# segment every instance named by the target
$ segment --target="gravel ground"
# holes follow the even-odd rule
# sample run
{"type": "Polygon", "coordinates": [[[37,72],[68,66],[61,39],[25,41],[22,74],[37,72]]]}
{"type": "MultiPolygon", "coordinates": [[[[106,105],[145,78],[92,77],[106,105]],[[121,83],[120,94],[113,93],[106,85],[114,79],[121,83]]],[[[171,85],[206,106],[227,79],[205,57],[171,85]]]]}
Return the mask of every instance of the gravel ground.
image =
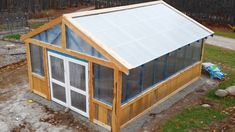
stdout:
{"type": "Polygon", "coordinates": [[[30,132],[34,131],[39,132],[60,132],[58,131],[64,132],[77,131],[81,132],[94,131],[97,131],[93,129],[88,127],[88,125],[78,121],[73,118],[70,114],[63,111],[54,111],[45,107],[45,106],[39,104],[35,102],[30,100],[25,95],[30,92],[28,88],[27,69],[26,65],[22,65],[24,66],[17,67],[12,70],[5,71],[0,74],[0,131],[3,132],[15,131],[16,132],[30,132]]]}
{"type": "Polygon", "coordinates": [[[24,44],[18,43],[14,43],[6,41],[2,41],[0,40],[0,68],[10,64],[18,62],[24,60],[26,58],[25,53],[26,52],[24,44]]]}

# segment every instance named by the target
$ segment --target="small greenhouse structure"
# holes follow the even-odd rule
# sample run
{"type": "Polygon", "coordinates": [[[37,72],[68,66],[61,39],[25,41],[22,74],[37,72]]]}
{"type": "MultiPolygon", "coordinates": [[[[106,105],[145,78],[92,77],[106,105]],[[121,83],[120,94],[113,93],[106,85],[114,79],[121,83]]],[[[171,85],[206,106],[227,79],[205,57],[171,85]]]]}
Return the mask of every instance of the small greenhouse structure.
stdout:
{"type": "Polygon", "coordinates": [[[203,49],[203,40],[207,37],[213,34],[213,32],[174,8],[162,1],[155,1],[146,3],[96,10],[66,14],[40,27],[25,35],[21,38],[26,44],[27,48],[28,72],[30,88],[34,93],[68,108],[84,116],[91,121],[113,131],[119,131],[124,126],[145,112],[185,87],[200,77],[203,49]]]}

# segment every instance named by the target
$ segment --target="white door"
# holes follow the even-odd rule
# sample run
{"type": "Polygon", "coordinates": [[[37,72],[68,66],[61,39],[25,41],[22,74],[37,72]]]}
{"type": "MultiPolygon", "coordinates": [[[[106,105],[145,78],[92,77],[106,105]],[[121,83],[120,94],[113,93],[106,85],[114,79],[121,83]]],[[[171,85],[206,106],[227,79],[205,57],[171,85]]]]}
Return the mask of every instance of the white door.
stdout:
{"type": "Polygon", "coordinates": [[[49,72],[50,82],[51,94],[52,100],[62,105],[71,109],[76,112],[77,112],[86,117],[88,117],[89,104],[88,103],[88,63],[68,56],[54,52],[48,51],[49,72]]]}

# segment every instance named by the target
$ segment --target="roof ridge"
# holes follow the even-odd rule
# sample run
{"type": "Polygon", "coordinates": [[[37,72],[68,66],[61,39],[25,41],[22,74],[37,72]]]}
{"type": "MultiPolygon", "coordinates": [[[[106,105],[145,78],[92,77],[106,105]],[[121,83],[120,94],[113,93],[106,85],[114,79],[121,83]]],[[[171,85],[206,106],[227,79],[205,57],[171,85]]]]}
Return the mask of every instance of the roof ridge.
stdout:
{"type": "Polygon", "coordinates": [[[65,17],[76,17],[87,16],[91,15],[100,14],[106,13],[119,11],[131,9],[143,7],[148,6],[160,4],[165,3],[163,0],[158,0],[156,1],[146,2],[134,4],[127,5],[114,7],[99,9],[87,11],[80,12],[76,12],[72,13],[64,14],[65,17]]]}

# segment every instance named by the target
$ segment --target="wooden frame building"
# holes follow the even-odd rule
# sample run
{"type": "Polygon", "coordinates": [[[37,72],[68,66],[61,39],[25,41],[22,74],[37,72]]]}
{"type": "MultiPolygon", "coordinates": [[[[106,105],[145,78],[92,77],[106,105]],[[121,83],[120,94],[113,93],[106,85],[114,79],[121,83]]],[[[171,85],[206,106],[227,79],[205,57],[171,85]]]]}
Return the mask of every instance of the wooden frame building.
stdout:
{"type": "Polygon", "coordinates": [[[213,32],[169,5],[162,1],[144,3],[119,7],[96,10],[66,14],[40,27],[25,35],[21,38],[26,44],[27,50],[28,70],[29,82],[32,92],[66,107],[86,117],[91,121],[113,131],[119,131],[124,126],[158,104],[199,78],[201,71],[201,62],[203,50],[203,39],[213,34],[213,32]]]}

